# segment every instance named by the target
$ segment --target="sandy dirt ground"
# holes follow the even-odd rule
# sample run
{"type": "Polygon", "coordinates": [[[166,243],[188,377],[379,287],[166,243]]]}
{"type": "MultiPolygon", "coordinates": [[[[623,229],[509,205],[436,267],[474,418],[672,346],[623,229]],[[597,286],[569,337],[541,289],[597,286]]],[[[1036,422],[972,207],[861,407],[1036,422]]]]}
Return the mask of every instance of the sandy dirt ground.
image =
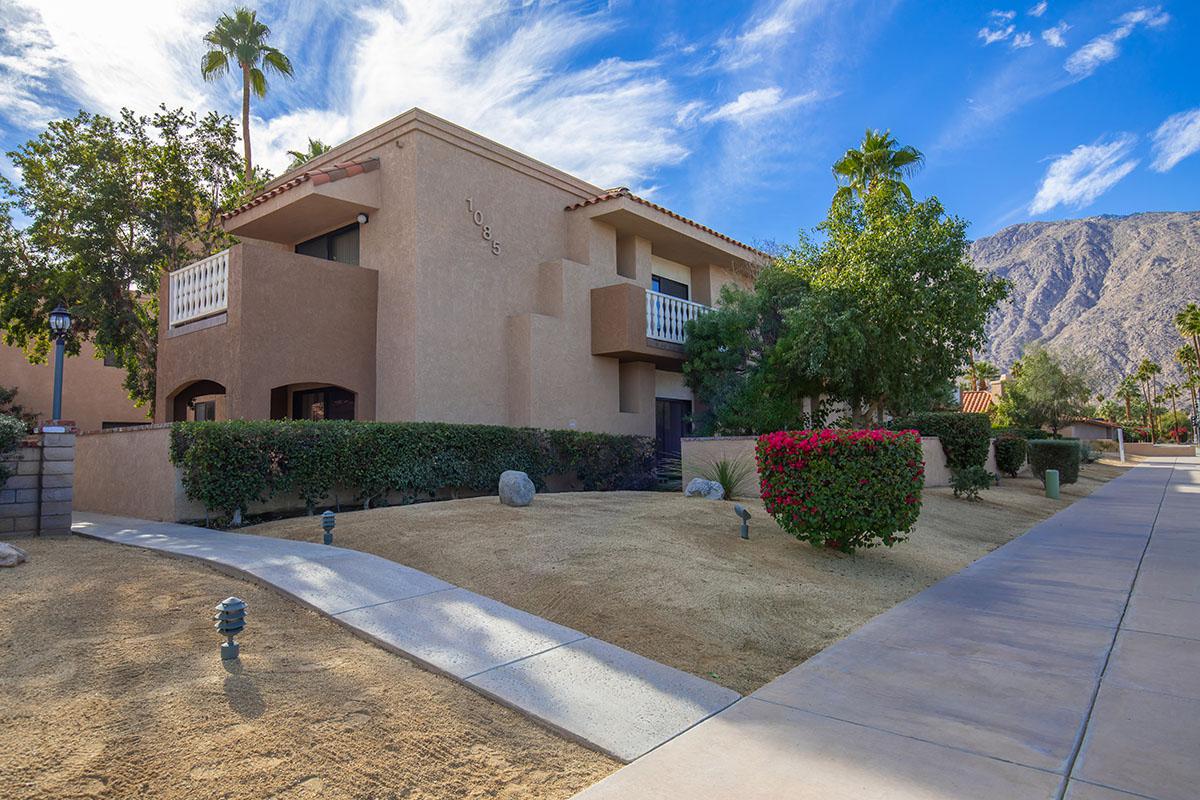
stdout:
{"type": "MultiPolygon", "coordinates": [[[[510,508],[489,497],[344,513],[337,516],[336,544],[381,555],[744,693],[754,690],[864,624],[867,620],[958,570],[1124,471],[1119,465],[1084,465],[1079,483],[1064,487],[1059,501],[1045,499],[1040,482],[1031,477],[1006,478],[975,503],[954,498],[950,489],[926,489],[919,521],[909,540],[892,548],[862,550],[850,556],[801,543],[778,528],[757,501],[744,501],[753,512],[750,541],[740,541],[732,504],[658,492],[540,494],[529,508],[510,508]]],[[[319,541],[321,530],[316,518],[296,518],[251,526],[243,532],[319,541]]]]}
{"type": "Polygon", "coordinates": [[[203,565],[136,549],[75,538],[15,540],[30,555],[29,563],[0,571],[0,693],[0,798],[406,798],[567,798],[620,765],[558,736],[459,685],[355,638],[350,632],[264,588],[223,575],[203,565]],[[249,613],[240,663],[224,669],[211,619],[213,605],[232,593],[248,601],[249,613]]]}

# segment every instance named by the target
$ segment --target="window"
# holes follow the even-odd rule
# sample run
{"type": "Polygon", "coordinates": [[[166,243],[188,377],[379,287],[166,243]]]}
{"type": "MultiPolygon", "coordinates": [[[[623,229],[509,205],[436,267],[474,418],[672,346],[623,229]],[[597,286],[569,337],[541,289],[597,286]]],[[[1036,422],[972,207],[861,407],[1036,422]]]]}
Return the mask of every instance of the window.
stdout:
{"type": "Polygon", "coordinates": [[[689,300],[689,287],[684,283],[660,276],[656,275],[652,275],[652,290],[663,294],[685,300],[689,300]]]}
{"type": "Polygon", "coordinates": [[[295,253],[347,264],[359,265],[359,225],[355,223],[349,226],[319,236],[296,245],[295,253]]]}
{"type": "Polygon", "coordinates": [[[196,402],[193,404],[194,414],[193,420],[197,421],[214,421],[216,417],[214,400],[196,402]]]}
{"type": "Polygon", "coordinates": [[[298,391],[293,394],[293,419],[302,420],[354,420],[355,397],[353,392],[335,387],[328,387],[314,390],[298,391]]]}

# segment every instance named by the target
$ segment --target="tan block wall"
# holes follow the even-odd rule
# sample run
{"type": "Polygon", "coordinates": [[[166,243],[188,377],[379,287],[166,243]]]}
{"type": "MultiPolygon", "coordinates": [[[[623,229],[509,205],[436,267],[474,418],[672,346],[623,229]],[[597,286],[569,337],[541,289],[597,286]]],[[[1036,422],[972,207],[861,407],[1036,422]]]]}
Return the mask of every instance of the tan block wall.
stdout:
{"type": "Polygon", "coordinates": [[[3,457],[3,462],[12,474],[0,488],[0,537],[60,534],[69,534],[71,525],[76,434],[68,433],[37,433],[27,438],[16,451],[3,457]]]}
{"type": "Polygon", "coordinates": [[[1147,457],[1191,457],[1196,455],[1196,448],[1192,445],[1154,444],[1147,442],[1125,442],[1125,449],[1126,455],[1131,455],[1147,457]]]}
{"type": "MultiPolygon", "coordinates": [[[[104,422],[119,423],[148,423],[148,408],[136,408],[122,385],[125,375],[123,368],[104,366],[103,360],[96,357],[95,349],[90,342],[82,342],[79,355],[64,359],[63,382],[63,418],[72,420],[80,431],[99,430],[104,422]]],[[[18,389],[16,401],[26,412],[38,414],[41,421],[51,418],[53,385],[53,362],[30,364],[21,349],[0,344],[0,386],[18,389]]]]}
{"type": "MultiPolygon", "coordinates": [[[[743,459],[751,464],[755,463],[756,436],[741,437],[692,437],[682,439],[683,489],[694,478],[699,476],[699,469],[720,459],[736,460],[743,459]]],[[[922,448],[925,467],[925,487],[944,487],[950,485],[950,473],[940,441],[937,437],[922,437],[922,448]]],[[[994,439],[985,466],[989,471],[996,472],[994,439]]],[[[749,486],[743,490],[755,495],[754,478],[748,479],[749,486]]]]}
{"type": "Polygon", "coordinates": [[[176,470],[169,460],[169,425],[155,425],[149,427],[92,433],[79,436],[76,445],[77,475],[74,498],[74,510],[161,521],[204,518],[204,508],[187,500],[176,470]]]}

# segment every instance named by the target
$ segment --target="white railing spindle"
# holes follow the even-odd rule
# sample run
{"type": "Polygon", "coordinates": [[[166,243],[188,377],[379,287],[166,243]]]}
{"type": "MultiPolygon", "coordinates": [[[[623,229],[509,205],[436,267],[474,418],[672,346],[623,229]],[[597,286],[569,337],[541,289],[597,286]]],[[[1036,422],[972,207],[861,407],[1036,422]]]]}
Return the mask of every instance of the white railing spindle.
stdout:
{"type": "Polygon", "coordinates": [[[214,315],[227,310],[228,271],[229,249],[221,252],[169,274],[169,323],[172,327],[214,315]]]}
{"type": "Polygon", "coordinates": [[[686,340],[684,328],[686,322],[697,318],[702,314],[711,310],[708,306],[652,291],[646,291],[646,317],[647,323],[646,334],[647,338],[681,344],[686,340]]]}

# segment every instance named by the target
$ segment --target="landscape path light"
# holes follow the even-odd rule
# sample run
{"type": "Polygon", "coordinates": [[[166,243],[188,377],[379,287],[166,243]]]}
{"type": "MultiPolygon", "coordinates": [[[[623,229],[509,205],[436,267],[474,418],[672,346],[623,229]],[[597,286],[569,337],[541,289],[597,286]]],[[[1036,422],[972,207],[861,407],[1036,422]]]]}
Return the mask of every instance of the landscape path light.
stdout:
{"type": "Polygon", "coordinates": [[[749,530],[748,521],[751,517],[750,513],[745,507],[740,504],[734,504],[734,512],[741,520],[740,538],[744,540],[749,540],[749,530]]]}
{"type": "Polygon", "coordinates": [[[323,538],[324,545],[332,545],[333,539],[333,535],[332,531],[335,526],[335,516],[332,510],[326,510],[322,515],[322,527],[324,531],[323,538]]]}
{"type": "Polygon", "coordinates": [[[49,325],[51,334],[55,341],[55,357],[52,408],[53,421],[62,419],[62,395],[63,367],[65,343],[72,325],[72,316],[65,307],[60,304],[49,314],[49,325]]]}
{"type": "Polygon", "coordinates": [[[214,609],[218,612],[213,616],[216,621],[215,627],[220,634],[226,637],[227,641],[221,645],[221,660],[230,660],[237,659],[239,655],[239,646],[234,637],[242,632],[245,626],[245,613],[247,605],[243,600],[234,596],[230,596],[218,604],[214,609]]]}

